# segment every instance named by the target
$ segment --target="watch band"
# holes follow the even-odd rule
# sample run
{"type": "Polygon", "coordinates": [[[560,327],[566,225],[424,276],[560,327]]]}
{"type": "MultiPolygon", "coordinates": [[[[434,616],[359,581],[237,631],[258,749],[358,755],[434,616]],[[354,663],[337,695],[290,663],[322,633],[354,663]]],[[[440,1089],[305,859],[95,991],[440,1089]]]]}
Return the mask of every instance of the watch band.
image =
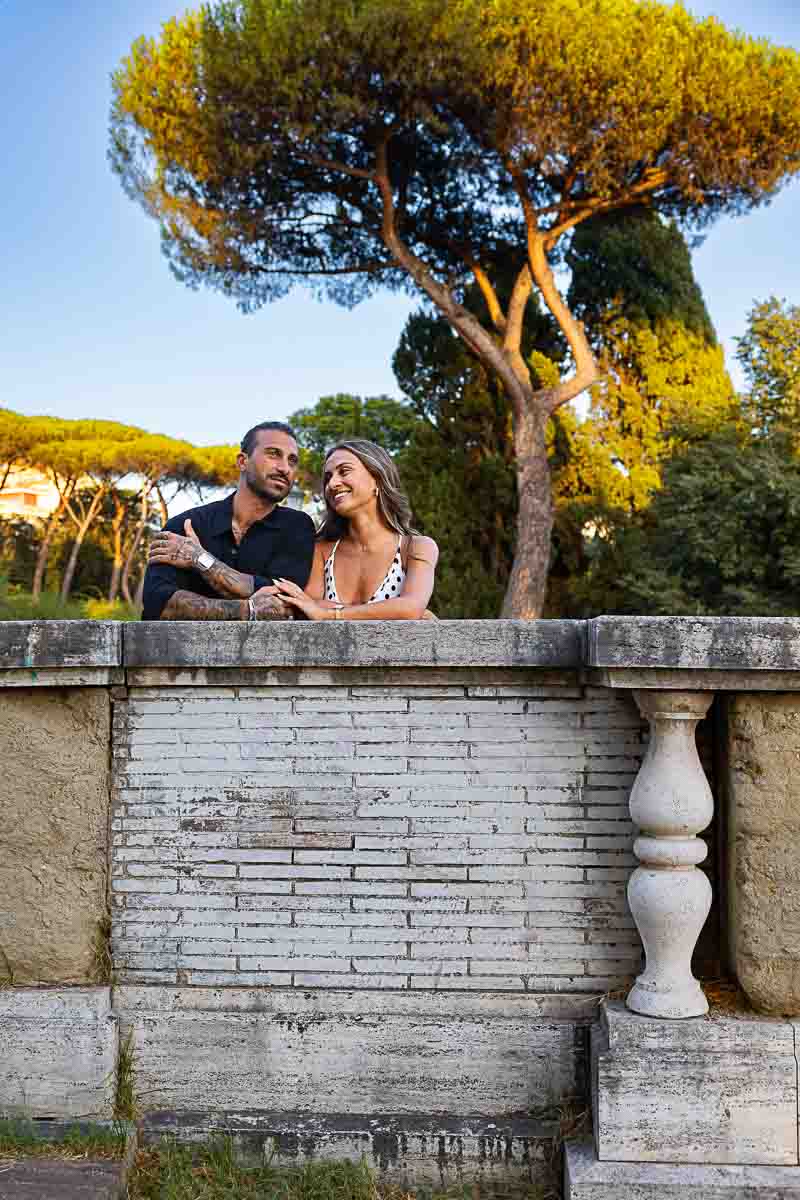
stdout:
{"type": "Polygon", "coordinates": [[[248,618],[250,621],[254,621],[257,619],[254,602],[252,595],[247,598],[248,610],[249,615],[248,618]]]}

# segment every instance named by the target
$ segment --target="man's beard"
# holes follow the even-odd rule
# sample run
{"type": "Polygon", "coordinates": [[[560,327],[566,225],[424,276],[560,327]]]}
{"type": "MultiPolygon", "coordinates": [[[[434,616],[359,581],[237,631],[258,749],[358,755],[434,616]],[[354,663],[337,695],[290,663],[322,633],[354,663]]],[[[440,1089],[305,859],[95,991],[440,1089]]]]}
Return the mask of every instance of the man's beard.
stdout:
{"type": "Polygon", "coordinates": [[[289,490],[288,480],[284,482],[276,479],[267,481],[260,478],[254,471],[248,470],[245,474],[245,480],[249,489],[262,500],[275,502],[283,499],[289,490]]]}

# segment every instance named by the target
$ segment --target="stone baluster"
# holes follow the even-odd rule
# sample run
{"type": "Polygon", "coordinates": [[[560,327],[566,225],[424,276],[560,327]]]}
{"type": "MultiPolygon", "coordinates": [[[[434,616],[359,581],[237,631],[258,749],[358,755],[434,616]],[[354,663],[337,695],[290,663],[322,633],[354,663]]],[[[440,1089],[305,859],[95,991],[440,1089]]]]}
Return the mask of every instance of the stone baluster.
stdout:
{"type": "Polygon", "coordinates": [[[702,1015],[708,1011],[707,1001],[691,970],[691,957],[711,905],[711,887],[705,875],[696,868],[708,854],[705,844],[696,835],[708,825],[713,815],[713,798],[696,750],[695,735],[696,726],[711,705],[713,693],[635,690],[637,706],[650,723],[650,744],[630,796],[630,814],[639,831],[633,849],[641,864],[633,873],[628,884],[628,902],[645,949],[646,965],[626,1000],[630,1010],[652,1017],[682,1018],[702,1015]]]}

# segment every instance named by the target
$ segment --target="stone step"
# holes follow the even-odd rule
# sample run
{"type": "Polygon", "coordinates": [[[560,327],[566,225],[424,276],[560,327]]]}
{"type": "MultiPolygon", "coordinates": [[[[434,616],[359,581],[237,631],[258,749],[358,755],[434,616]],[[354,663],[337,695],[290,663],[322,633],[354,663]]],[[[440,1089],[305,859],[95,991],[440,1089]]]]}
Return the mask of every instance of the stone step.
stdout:
{"type": "Polygon", "coordinates": [[[70,1160],[37,1157],[25,1159],[0,1160],[0,1200],[123,1200],[127,1193],[125,1162],[102,1160],[70,1160]]]}
{"type": "Polygon", "coordinates": [[[161,1111],[148,1113],[139,1124],[140,1143],[152,1145],[168,1135],[182,1142],[202,1142],[224,1133],[232,1138],[237,1154],[243,1161],[262,1162],[268,1160],[279,1166],[323,1159],[348,1159],[356,1161],[363,1157],[379,1176],[408,1187],[425,1185],[437,1188],[474,1183],[489,1194],[513,1195],[552,1178],[551,1154],[559,1123],[536,1120],[526,1116],[443,1117],[439,1115],[376,1115],[284,1113],[262,1111],[194,1112],[161,1111]]]}
{"type": "Polygon", "coordinates": [[[564,1167],[564,1200],[800,1200],[800,1167],[774,1167],[735,1165],[713,1166],[598,1161],[592,1139],[566,1143],[564,1167]]]}

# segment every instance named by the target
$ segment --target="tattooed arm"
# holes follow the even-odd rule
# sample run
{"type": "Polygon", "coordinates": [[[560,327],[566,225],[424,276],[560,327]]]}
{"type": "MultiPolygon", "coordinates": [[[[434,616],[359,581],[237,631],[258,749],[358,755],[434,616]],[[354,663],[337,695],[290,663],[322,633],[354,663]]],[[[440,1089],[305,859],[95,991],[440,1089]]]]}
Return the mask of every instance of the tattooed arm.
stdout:
{"type": "Polygon", "coordinates": [[[148,560],[149,564],[161,564],[184,570],[194,570],[203,575],[213,589],[224,598],[245,599],[254,594],[257,588],[253,575],[240,572],[217,559],[209,569],[202,571],[197,562],[203,548],[188,519],[184,524],[187,537],[168,530],[163,530],[153,536],[148,560]]]}
{"type": "MultiPolygon", "coordinates": [[[[208,598],[186,590],[178,590],[172,594],[161,612],[161,620],[249,620],[249,608],[246,600],[208,598]]],[[[259,589],[252,598],[257,621],[291,619],[293,615],[287,606],[275,596],[268,593],[268,589],[259,589]]]]}

